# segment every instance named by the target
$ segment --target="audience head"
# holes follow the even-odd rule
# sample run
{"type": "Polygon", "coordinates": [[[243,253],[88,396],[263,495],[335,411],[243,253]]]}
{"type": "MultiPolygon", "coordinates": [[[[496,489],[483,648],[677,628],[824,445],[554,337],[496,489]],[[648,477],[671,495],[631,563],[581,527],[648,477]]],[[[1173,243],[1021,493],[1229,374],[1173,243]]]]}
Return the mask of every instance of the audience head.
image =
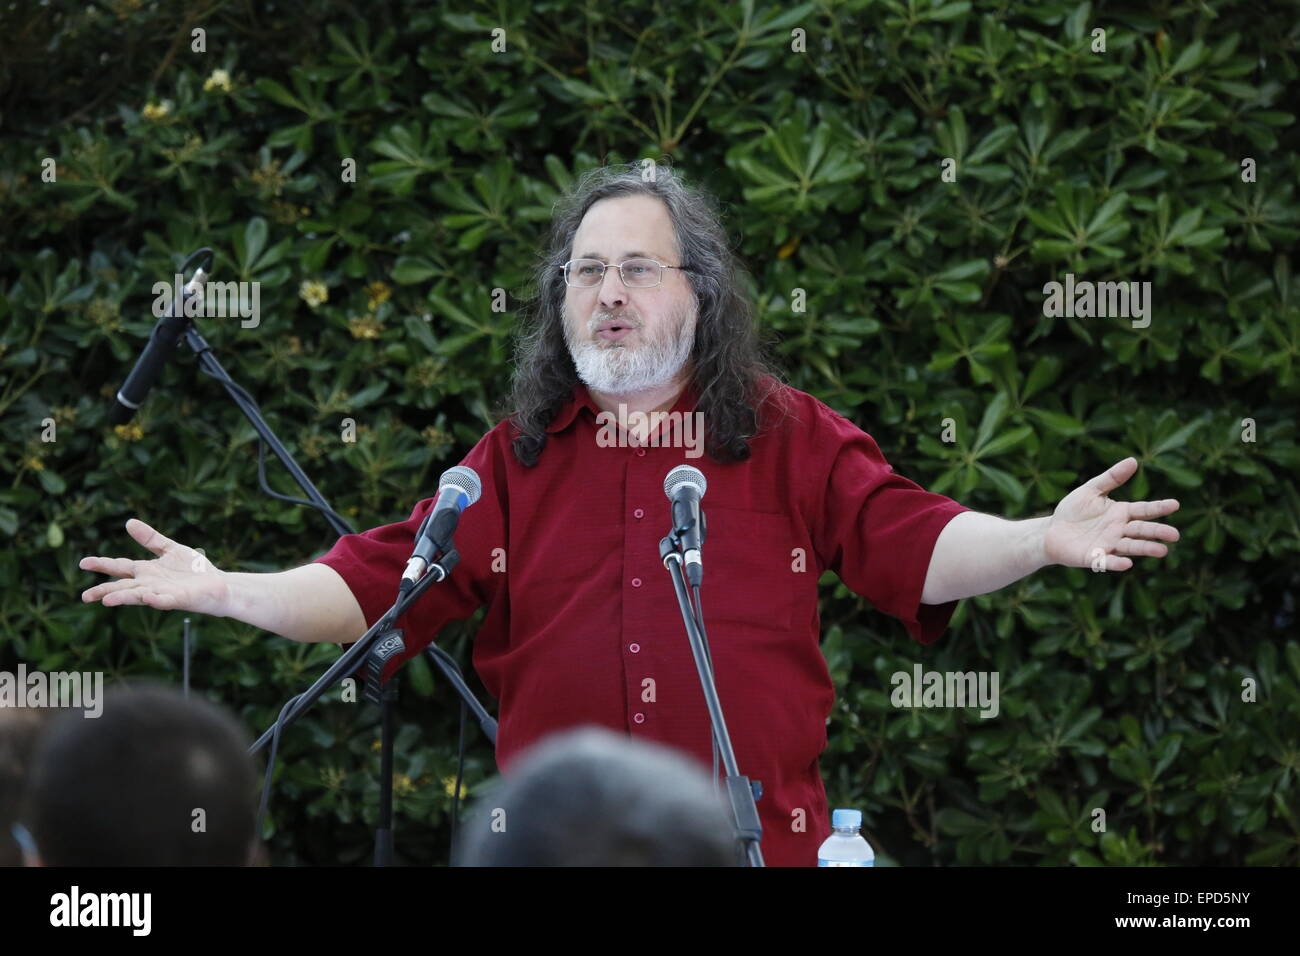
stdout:
{"type": "Polygon", "coordinates": [[[105,696],[102,715],[90,719],[75,711],[61,715],[44,731],[33,760],[26,792],[24,821],[35,845],[37,859],[29,862],[57,866],[111,866],[248,865],[255,857],[255,773],[247,735],[231,714],[211,703],[162,686],[138,685],[111,689],[105,696]]]}
{"type": "Polygon", "coordinates": [[[584,728],[547,737],[511,766],[510,773],[481,798],[463,830],[457,864],[467,866],[735,866],[740,862],[731,818],[704,769],[688,757],[666,747],[595,728],[584,728]]]}

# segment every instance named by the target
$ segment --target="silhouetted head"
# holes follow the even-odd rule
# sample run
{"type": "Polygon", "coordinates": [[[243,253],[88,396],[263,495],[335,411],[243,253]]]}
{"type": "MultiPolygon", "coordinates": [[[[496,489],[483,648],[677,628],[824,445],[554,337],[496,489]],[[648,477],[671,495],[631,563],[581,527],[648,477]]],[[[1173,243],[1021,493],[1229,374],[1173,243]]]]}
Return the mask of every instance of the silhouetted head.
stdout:
{"type": "Polygon", "coordinates": [[[105,696],[101,717],[88,718],[75,711],[60,716],[44,734],[35,754],[23,813],[42,866],[112,866],[247,865],[254,850],[255,806],[255,774],[247,734],[232,716],[214,704],[159,686],[144,685],[111,689],[105,696]]]}
{"type": "Polygon", "coordinates": [[[736,866],[740,861],[733,826],[706,772],[695,761],[669,748],[596,728],[584,728],[547,737],[511,766],[511,773],[480,799],[462,833],[457,863],[464,866],[736,866]]]}

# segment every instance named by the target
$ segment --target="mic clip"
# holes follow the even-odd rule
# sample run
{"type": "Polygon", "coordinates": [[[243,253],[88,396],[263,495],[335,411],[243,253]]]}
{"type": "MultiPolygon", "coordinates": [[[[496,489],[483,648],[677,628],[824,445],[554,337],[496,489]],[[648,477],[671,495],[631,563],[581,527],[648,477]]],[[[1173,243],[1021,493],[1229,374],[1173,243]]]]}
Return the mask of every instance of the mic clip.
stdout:
{"type": "MultiPolygon", "coordinates": [[[[682,523],[674,527],[670,533],[676,543],[693,527],[689,519],[689,510],[684,507],[680,509],[682,516],[682,523]]],[[[701,545],[705,542],[707,531],[707,520],[705,511],[701,508],[699,512],[699,541],[701,545]]],[[[675,503],[672,508],[672,515],[675,523],[679,520],[678,516],[679,510],[675,503]]]]}
{"type": "Polygon", "coordinates": [[[453,547],[440,553],[417,577],[404,577],[399,586],[399,598],[409,592],[426,577],[433,575],[433,583],[438,583],[447,578],[458,563],[460,558],[458,551],[453,547]]]}
{"type": "Polygon", "coordinates": [[[389,682],[403,662],[406,649],[403,638],[404,631],[399,629],[388,631],[376,641],[366,658],[360,674],[363,681],[363,698],[378,704],[384,696],[395,697],[396,686],[388,687],[389,682]]]}

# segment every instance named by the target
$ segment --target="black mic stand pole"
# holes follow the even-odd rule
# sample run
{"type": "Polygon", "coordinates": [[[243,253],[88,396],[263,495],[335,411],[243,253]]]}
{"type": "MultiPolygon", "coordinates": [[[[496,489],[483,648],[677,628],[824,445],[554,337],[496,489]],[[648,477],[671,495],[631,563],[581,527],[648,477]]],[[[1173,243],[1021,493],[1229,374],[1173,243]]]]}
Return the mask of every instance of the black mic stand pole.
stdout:
{"type": "MultiPolygon", "coordinates": [[[[232,380],[213,353],[210,345],[190,322],[184,334],[186,343],[196,355],[204,371],[221,383],[261,437],[281,461],[294,479],[328,520],[339,536],[355,533],[354,529],[332,509],[275,435],[262,416],[259,408],[244,389],[232,380]]],[[[479,718],[480,723],[491,719],[457,675],[455,661],[443,652],[435,652],[431,649],[428,656],[458,691],[479,718]]]]}
{"type": "Polygon", "coordinates": [[[380,789],[375,841],[374,867],[391,866],[394,852],[392,820],[394,709],[398,694],[398,684],[388,667],[389,661],[405,652],[402,630],[390,630],[380,634],[368,652],[365,663],[365,698],[380,705],[381,715],[381,754],[380,789]]]}
{"type": "Polygon", "coordinates": [[[438,561],[430,565],[429,571],[370,628],[304,692],[291,699],[273,727],[269,729],[250,746],[249,754],[256,754],[270,741],[273,733],[290,725],[328,689],[344,675],[355,672],[361,668],[363,659],[380,635],[392,630],[391,626],[430,585],[446,578],[459,560],[459,554],[453,548],[441,556],[438,561]]]}
{"type": "Polygon", "coordinates": [[[300,717],[308,708],[345,675],[356,672],[365,660],[368,691],[378,688],[383,722],[381,795],[380,818],[376,834],[375,865],[388,865],[392,857],[391,801],[392,797],[392,703],[396,693],[386,694],[382,676],[384,659],[402,648],[401,633],[391,627],[433,583],[444,580],[459,561],[459,553],[453,547],[441,555],[409,591],[400,596],[392,607],[306,690],[288,701],[274,724],[249,749],[249,754],[256,754],[270,742],[271,749],[257,823],[259,835],[268,804],[275,757],[281,732],[300,717]]]}
{"type": "Polygon", "coordinates": [[[214,355],[210,346],[192,323],[187,323],[184,335],[185,342],[196,355],[204,372],[222,384],[261,438],[282,463],[339,536],[356,533],[353,528],[333,510],[267,424],[257,405],[243,388],[233,381],[214,355]]]}
{"type": "MultiPolygon", "coordinates": [[[[183,339],[197,357],[202,370],[222,384],[258,434],[310,499],[307,503],[315,506],[325,517],[338,536],[356,533],[354,529],[333,509],[299,466],[268,425],[252,397],[229,376],[193,322],[186,320],[183,339]]],[[[386,816],[391,824],[391,757],[393,722],[392,706],[397,692],[394,687],[390,693],[380,693],[378,700],[381,710],[381,765],[387,764],[381,771],[381,829],[386,816]]],[[[430,653],[429,658],[443,673],[479,717],[480,723],[491,719],[456,673],[454,661],[447,655],[430,653]]],[[[378,861],[381,835],[377,834],[376,857],[378,861]]],[[[391,860],[391,829],[388,829],[389,855],[391,860]]],[[[208,264],[211,265],[211,250],[203,249],[208,255],[208,264]]],[[[495,721],[490,735],[495,743],[495,721]]],[[[265,735],[257,746],[264,745],[265,735]]],[[[187,262],[200,255],[196,252],[187,262]]]]}
{"type": "Polygon", "coordinates": [[[698,621],[690,603],[683,572],[678,533],[681,529],[676,529],[660,541],[661,559],[671,578],[701,683],[712,726],[713,737],[719,748],[725,774],[726,790],[738,839],[746,856],[747,866],[764,867],[760,846],[762,829],[756,805],[755,784],[740,774],[713,678],[712,667],[707,655],[705,635],[702,622],[698,621]]]}
{"type": "MultiPolygon", "coordinates": [[[[213,353],[210,346],[193,324],[189,323],[184,334],[187,345],[193,350],[205,372],[222,383],[233,400],[270,448],[340,536],[356,532],[334,511],[271,430],[251,396],[231,379],[213,353]]],[[[391,824],[392,814],[392,753],[394,729],[394,708],[397,695],[396,684],[385,680],[368,698],[377,703],[381,711],[381,765],[379,819],[376,835],[375,866],[391,865],[393,849],[391,824]]],[[[491,719],[457,673],[455,661],[445,653],[428,653],[429,659],[435,664],[479,718],[481,724],[491,719]]],[[[495,745],[495,720],[490,737],[495,745]]]]}

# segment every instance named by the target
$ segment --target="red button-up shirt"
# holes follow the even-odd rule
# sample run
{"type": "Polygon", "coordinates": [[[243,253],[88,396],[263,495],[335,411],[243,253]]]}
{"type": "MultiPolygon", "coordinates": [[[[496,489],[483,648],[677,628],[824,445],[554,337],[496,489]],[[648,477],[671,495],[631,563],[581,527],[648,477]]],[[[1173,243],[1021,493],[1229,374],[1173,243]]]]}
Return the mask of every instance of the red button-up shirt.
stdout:
{"type": "MultiPolygon", "coordinates": [[[[894,473],[871,436],[808,394],[783,386],[787,415],[767,415],[748,462],[722,465],[682,447],[620,447],[598,442],[598,407],[580,384],[555,418],[536,467],[525,468],[514,457],[508,420],[489,431],[462,461],[481,476],[483,497],[463,513],[454,541],[462,559],[448,580],[432,586],[402,620],[409,657],[419,652],[447,622],[489,607],[474,644],[473,665],[500,707],[496,759],[503,774],[516,756],[546,734],[584,724],[598,725],[681,749],[712,771],[712,747],[708,713],[670,578],[659,558],[659,542],[670,530],[670,506],[662,488],[666,474],[678,464],[692,464],[706,475],[703,610],[718,693],[741,773],[761,783],[762,849],[767,865],[816,865],[817,848],[831,831],[819,762],[835,692],[819,644],[818,579],[828,568],[878,609],[902,620],[913,639],[929,644],[943,632],[957,604],[919,604],[935,539],[950,519],[967,508],[894,473]]],[[[391,606],[419,524],[435,500],[420,500],[407,520],[342,537],[321,559],[345,578],[370,626],[391,606]]],[[[672,411],[690,413],[698,394],[688,386],[672,411]]]]}

